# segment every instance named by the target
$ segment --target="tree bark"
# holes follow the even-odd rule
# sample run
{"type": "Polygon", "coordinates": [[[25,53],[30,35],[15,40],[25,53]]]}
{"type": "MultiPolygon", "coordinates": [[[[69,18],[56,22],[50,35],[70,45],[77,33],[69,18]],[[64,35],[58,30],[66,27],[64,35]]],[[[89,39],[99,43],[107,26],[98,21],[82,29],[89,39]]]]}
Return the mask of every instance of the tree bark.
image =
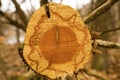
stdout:
{"type": "Polygon", "coordinates": [[[94,19],[102,14],[111,8],[115,3],[119,1],[120,0],[108,0],[103,4],[101,5],[93,11],[83,18],[83,19],[86,24],[94,20],[94,19]]]}

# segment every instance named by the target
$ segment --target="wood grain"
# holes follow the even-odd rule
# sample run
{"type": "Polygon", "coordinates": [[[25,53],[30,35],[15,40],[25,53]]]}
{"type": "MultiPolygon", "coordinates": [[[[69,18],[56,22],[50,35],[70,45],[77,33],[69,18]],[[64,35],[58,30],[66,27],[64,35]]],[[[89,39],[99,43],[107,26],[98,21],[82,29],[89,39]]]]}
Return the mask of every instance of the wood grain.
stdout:
{"type": "Polygon", "coordinates": [[[31,18],[27,27],[27,30],[25,38],[23,54],[23,57],[28,65],[36,72],[39,74],[41,74],[53,79],[58,77],[65,76],[69,74],[72,74],[73,72],[78,70],[84,68],[85,64],[89,62],[91,57],[90,51],[91,53],[91,37],[89,31],[86,27],[81,18],[80,17],[79,13],[75,10],[68,6],[59,4],[51,3],[53,4],[48,4],[42,7],[33,14],[31,18]],[[47,5],[48,9],[49,7],[49,11],[47,10],[49,13],[47,16],[46,11],[45,9],[47,5]]]}

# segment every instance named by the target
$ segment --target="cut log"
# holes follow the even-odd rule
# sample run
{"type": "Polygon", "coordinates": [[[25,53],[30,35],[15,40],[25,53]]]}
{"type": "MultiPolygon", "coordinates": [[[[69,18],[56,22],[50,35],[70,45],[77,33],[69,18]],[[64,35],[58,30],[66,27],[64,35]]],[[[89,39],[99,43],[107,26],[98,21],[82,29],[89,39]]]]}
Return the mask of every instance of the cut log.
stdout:
{"type": "Polygon", "coordinates": [[[91,38],[89,30],[87,28],[83,22],[78,12],[72,8],[68,6],[59,4],[51,3],[53,4],[48,4],[44,6],[43,6],[35,12],[34,13],[31,18],[27,27],[27,30],[25,38],[23,53],[23,57],[28,66],[32,68],[35,72],[39,74],[44,75],[52,79],[59,77],[69,75],[67,74],[71,74],[75,71],[79,71],[77,70],[84,68],[85,64],[89,62],[91,57],[91,38]]]}

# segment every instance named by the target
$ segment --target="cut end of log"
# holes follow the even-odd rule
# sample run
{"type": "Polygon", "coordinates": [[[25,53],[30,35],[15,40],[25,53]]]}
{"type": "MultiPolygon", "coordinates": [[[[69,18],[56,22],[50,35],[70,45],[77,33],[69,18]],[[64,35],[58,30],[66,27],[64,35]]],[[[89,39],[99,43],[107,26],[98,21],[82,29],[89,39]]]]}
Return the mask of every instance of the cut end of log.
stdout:
{"type": "Polygon", "coordinates": [[[24,46],[23,53],[23,57],[26,62],[32,69],[33,70],[39,74],[44,75],[52,79],[59,77],[69,75],[67,74],[72,74],[73,72],[78,70],[84,68],[85,64],[89,62],[91,57],[91,38],[89,30],[87,29],[80,16],[78,12],[70,7],[65,5],[57,4],[55,4],[51,3],[53,4],[48,4],[44,6],[43,6],[34,13],[31,18],[27,27],[27,31],[26,33],[24,46]]]}

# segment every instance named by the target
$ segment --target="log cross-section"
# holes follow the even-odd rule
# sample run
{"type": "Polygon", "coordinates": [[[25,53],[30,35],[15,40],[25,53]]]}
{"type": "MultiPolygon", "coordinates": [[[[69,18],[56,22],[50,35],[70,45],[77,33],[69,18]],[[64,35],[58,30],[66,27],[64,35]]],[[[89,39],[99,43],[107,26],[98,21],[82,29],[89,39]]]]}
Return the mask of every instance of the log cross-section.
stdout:
{"type": "Polygon", "coordinates": [[[69,74],[72,74],[73,72],[78,70],[84,68],[85,64],[89,61],[90,61],[91,55],[91,37],[89,31],[85,25],[80,17],[79,13],[75,10],[68,6],[59,4],[51,3],[53,4],[48,4],[44,6],[43,6],[35,12],[31,18],[27,27],[27,30],[24,45],[23,53],[23,57],[28,66],[32,68],[32,70],[33,70],[39,74],[41,74],[53,79],[58,77],[65,76],[69,74]]]}

